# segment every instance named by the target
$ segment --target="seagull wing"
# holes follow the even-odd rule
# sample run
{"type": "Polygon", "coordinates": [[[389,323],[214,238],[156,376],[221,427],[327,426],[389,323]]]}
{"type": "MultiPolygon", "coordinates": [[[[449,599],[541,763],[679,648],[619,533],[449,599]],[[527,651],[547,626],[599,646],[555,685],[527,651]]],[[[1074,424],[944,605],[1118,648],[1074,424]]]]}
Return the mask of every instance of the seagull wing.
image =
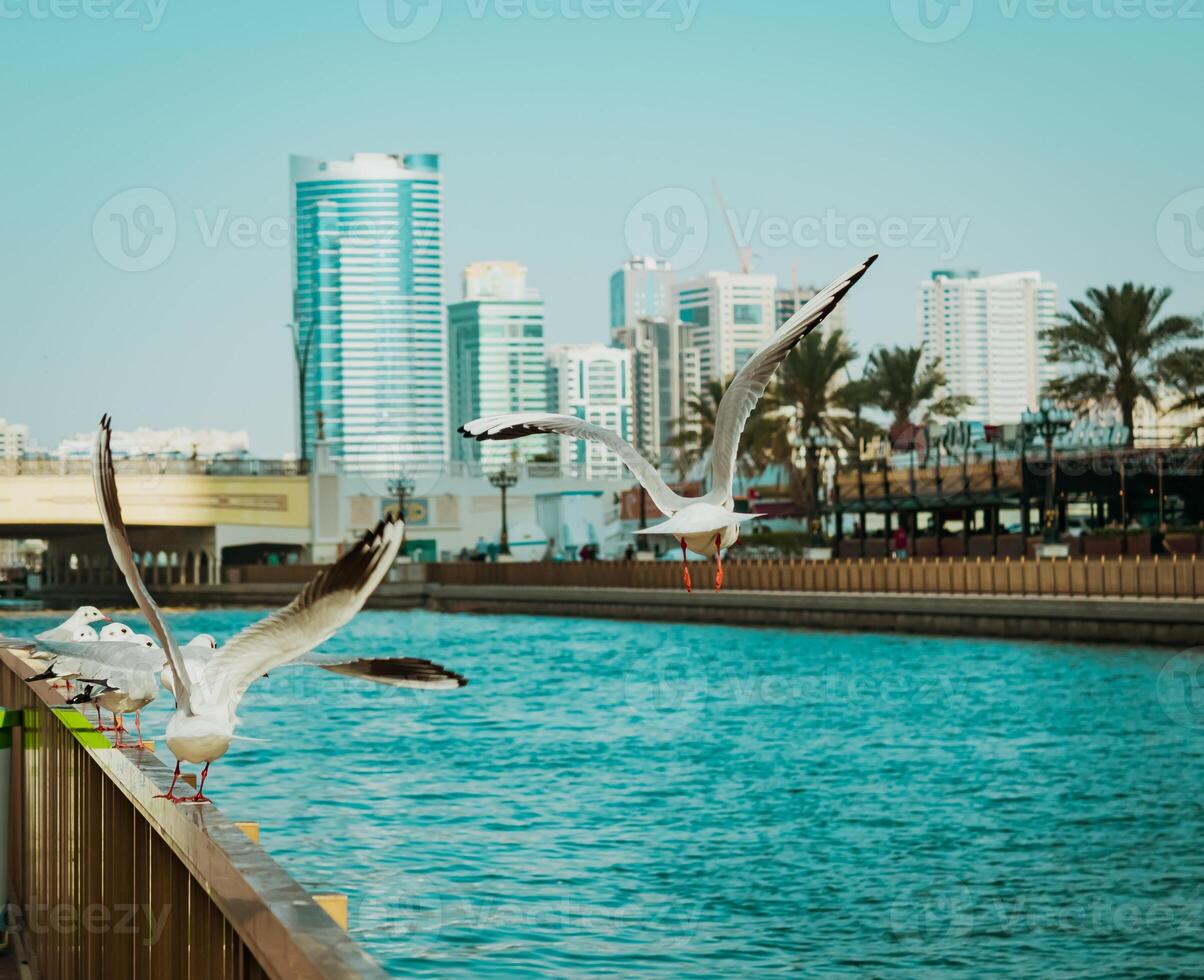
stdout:
{"type": "Polygon", "coordinates": [[[96,496],[105,530],[112,554],[138,606],[158,638],[177,682],[175,686],[177,703],[188,714],[192,714],[190,683],[179,648],[163,620],[160,610],[144,584],[133,558],[127,530],[122,517],[111,453],[111,418],[106,415],[101,419],[93,460],[93,477],[96,496]]]}
{"type": "Polygon", "coordinates": [[[83,642],[61,641],[40,641],[39,648],[57,657],[77,660],[96,673],[102,673],[108,670],[131,670],[151,672],[161,670],[166,659],[163,651],[149,648],[140,643],[121,641],[97,641],[83,642]]]}
{"type": "Polygon", "coordinates": [[[468,682],[464,676],[427,660],[408,657],[387,657],[375,658],[330,656],[309,653],[291,661],[287,666],[312,666],[334,673],[392,686],[420,689],[451,689],[465,686],[468,682]]]}
{"type": "Polygon", "coordinates": [[[668,516],[690,503],[689,499],[678,495],[668,487],[654,466],[641,455],[634,447],[612,431],[571,416],[548,413],[510,413],[476,419],[460,427],[458,431],[467,438],[474,438],[479,441],[494,440],[510,440],[534,434],[549,434],[565,436],[599,443],[616,454],[644,488],[658,508],[668,516]]]}
{"type": "Polygon", "coordinates": [[[211,696],[227,704],[232,713],[247,688],[255,679],[301,656],[324,642],[359,611],[393,564],[401,543],[404,525],[395,518],[388,518],[367,533],[336,562],[318,573],[292,602],[269,616],[242,630],[208,659],[204,672],[205,685],[211,696]]]}
{"type": "Polygon", "coordinates": [[[827,317],[851,288],[878,258],[874,255],[847,272],[822,290],[775,332],[773,336],[755,352],[734,377],[721,402],[716,417],[712,454],[712,483],[711,494],[720,504],[730,498],[740,438],[746,423],[757,403],[764,394],[777,368],[798,343],[827,317]]]}

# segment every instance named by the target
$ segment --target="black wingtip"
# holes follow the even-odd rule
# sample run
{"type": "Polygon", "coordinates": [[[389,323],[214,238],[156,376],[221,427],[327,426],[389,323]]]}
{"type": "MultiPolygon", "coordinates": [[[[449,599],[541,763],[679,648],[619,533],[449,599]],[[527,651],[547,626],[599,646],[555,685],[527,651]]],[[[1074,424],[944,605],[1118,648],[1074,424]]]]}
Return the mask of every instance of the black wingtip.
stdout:
{"type": "Polygon", "coordinates": [[[873,253],[865,262],[865,266],[867,269],[875,263],[879,258],[881,253],[873,253]]]}

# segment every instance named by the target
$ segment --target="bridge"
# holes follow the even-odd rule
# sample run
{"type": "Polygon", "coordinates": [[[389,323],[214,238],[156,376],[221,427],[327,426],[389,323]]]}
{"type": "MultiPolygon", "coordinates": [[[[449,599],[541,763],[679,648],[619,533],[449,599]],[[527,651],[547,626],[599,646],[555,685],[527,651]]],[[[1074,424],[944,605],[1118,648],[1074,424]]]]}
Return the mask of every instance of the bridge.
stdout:
{"type": "MultiPolygon", "coordinates": [[[[337,545],[343,538],[338,471],[330,464],[311,469],[305,462],[253,459],[230,461],[135,459],[115,460],[119,490],[133,546],[148,579],[163,584],[213,584],[221,581],[222,562],[232,556],[251,562],[267,551],[310,558],[337,545]],[[323,512],[322,528],[314,528],[316,510],[323,512]],[[333,502],[319,509],[314,503],[329,496],[333,502]]],[[[45,583],[112,581],[116,573],[103,532],[93,490],[90,460],[17,460],[0,462],[0,539],[46,539],[49,545],[44,564],[45,583]]]]}

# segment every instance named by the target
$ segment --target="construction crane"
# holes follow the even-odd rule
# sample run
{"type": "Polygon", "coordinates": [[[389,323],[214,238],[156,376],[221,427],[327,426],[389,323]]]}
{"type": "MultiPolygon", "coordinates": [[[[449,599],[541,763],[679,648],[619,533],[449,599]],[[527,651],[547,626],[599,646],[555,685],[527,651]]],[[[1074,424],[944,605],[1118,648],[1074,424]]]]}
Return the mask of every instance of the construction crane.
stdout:
{"type": "Polygon", "coordinates": [[[741,274],[748,274],[752,268],[752,258],[751,247],[747,244],[741,247],[736,234],[736,230],[726,206],[717,181],[712,179],[713,190],[728,229],[732,242],[737,254],[741,274]]]}

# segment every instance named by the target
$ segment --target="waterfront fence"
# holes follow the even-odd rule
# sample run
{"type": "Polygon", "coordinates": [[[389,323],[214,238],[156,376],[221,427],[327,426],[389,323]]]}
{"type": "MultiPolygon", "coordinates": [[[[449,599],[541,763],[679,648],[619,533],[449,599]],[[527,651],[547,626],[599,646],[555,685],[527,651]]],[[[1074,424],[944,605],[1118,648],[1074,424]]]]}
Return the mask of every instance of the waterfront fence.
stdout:
{"type": "Polygon", "coordinates": [[[384,974],[311,897],[239,828],[211,806],[173,805],[154,796],[166,790],[172,773],[150,751],[117,750],[47,683],[25,683],[37,671],[11,651],[0,648],[0,721],[12,747],[8,790],[10,909],[18,909],[20,939],[31,951],[39,975],[60,980],[183,980],[239,978],[384,978],[384,974]]]}
{"type": "MultiPolygon", "coordinates": [[[[1032,596],[1167,598],[1204,598],[1204,562],[1190,558],[1120,558],[1107,556],[1057,559],[991,558],[865,559],[814,561],[776,558],[724,560],[724,591],[741,591],[1032,596]]],[[[426,581],[459,586],[515,586],[599,588],[682,589],[682,563],[658,561],[516,563],[462,562],[422,565],[426,581]]],[[[694,589],[713,589],[716,562],[691,561],[689,566],[694,589]]]]}

